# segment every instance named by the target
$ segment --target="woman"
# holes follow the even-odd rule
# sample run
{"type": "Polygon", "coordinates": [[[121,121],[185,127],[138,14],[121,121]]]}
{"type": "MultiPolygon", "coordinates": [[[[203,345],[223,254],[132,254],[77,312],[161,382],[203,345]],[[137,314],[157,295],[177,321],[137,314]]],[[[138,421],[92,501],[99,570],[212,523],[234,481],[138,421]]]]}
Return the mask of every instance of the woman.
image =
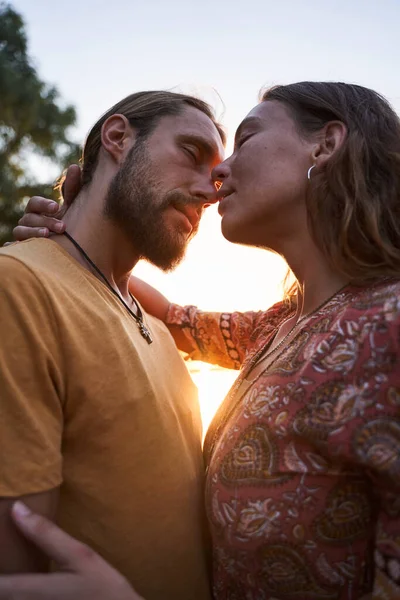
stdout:
{"type": "Polygon", "coordinates": [[[234,154],[214,170],[213,179],[222,183],[219,208],[223,235],[232,242],[267,248],[283,255],[297,283],[284,300],[263,313],[205,314],[195,308],[172,305],[157,292],[132,280],[132,289],[146,309],[166,321],[179,347],[195,358],[242,370],[207,433],[204,450],[207,468],[206,503],[214,550],[214,595],[216,599],[325,599],[400,598],[400,373],[398,368],[400,309],[400,122],[385,100],[367,88],[347,84],[306,82],[270,89],[237,130],[234,154]]]}

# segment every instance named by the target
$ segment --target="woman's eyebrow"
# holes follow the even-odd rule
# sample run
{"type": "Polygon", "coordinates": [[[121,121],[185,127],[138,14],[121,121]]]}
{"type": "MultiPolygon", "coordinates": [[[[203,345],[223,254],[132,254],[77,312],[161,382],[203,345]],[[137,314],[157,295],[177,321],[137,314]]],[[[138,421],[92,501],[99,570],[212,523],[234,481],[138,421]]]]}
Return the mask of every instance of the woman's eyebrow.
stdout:
{"type": "Polygon", "coordinates": [[[261,118],[253,116],[255,117],[248,117],[243,120],[236,131],[234,141],[235,145],[236,145],[240,136],[243,131],[243,130],[252,125],[257,125],[259,126],[261,122],[261,118]]]}

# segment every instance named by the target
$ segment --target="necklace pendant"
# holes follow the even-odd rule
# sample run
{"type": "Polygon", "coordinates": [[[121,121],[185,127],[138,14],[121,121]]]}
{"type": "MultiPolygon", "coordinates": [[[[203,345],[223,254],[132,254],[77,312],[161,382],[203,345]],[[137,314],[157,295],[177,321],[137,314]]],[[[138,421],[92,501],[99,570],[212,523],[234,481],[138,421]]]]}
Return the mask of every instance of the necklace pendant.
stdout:
{"type": "Polygon", "coordinates": [[[142,322],[139,322],[138,325],[139,330],[142,336],[147,342],[149,344],[151,344],[153,341],[150,331],[147,328],[142,322]]]}

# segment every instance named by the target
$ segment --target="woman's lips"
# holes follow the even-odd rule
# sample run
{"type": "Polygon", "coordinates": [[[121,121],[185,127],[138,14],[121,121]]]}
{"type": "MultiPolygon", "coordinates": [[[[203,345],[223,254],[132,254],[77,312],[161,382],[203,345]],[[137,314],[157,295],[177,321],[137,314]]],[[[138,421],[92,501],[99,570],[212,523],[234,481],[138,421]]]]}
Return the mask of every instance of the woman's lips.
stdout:
{"type": "Polygon", "coordinates": [[[228,194],[222,197],[220,201],[219,202],[218,209],[218,213],[222,216],[225,210],[226,206],[229,201],[229,199],[233,194],[234,193],[233,191],[228,194]]]}

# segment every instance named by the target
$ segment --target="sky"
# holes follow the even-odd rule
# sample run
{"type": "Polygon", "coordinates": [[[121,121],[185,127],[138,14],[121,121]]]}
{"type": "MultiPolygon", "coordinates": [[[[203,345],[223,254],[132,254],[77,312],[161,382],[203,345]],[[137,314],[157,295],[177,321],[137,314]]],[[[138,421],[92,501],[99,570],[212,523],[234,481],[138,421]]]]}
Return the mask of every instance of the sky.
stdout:
{"type": "MultiPolygon", "coordinates": [[[[78,115],[77,125],[70,133],[80,143],[90,128],[103,112],[128,94],[144,89],[167,89],[200,95],[215,107],[217,115],[228,130],[228,154],[235,129],[258,100],[260,90],[264,87],[304,80],[337,80],[365,85],[383,94],[400,114],[400,0],[229,0],[67,0],[11,0],[12,6],[21,13],[26,22],[30,53],[41,78],[57,87],[63,102],[74,104],[78,115]]],[[[134,272],[157,287],[172,300],[184,304],[196,304],[203,309],[223,311],[265,309],[280,298],[282,280],[286,269],[281,259],[265,251],[231,245],[221,237],[217,208],[208,208],[198,235],[190,247],[186,260],[174,273],[165,275],[146,264],[140,264],[134,272]]],[[[210,371],[207,378],[200,370],[197,375],[201,393],[211,397],[222,394],[220,381],[230,382],[232,378],[210,371]],[[218,377],[218,394],[213,392],[209,384],[218,377]]],[[[36,166],[40,177],[45,177],[49,166],[42,162],[36,166]]]]}

